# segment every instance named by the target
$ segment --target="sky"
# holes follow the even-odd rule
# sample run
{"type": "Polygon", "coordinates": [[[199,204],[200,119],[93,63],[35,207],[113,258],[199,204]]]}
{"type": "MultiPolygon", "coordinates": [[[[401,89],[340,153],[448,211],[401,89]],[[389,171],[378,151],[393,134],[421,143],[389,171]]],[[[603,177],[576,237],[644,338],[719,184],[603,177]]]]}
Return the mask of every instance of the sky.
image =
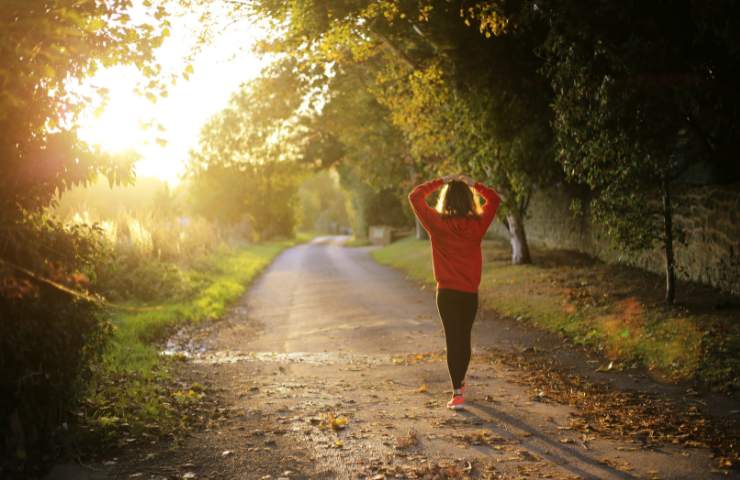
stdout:
{"type": "Polygon", "coordinates": [[[156,54],[164,72],[182,72],[192,56],[193,73],[188,80],[180,78],[174,86],[170,86],[168,96],[153,103],[135,93],[135,86],[145,78],[135,67],[121,66],[101,70],[84,84],[82,88],[103,87],[110,89],[109,102],[102,112],[95,112],[92,104],[80,118],[79,134],[82,139],[113,153],[134,150],[142,157],[135,167],[137,177],[157,177],[175,186],[183,173],[189,150],[197,146],[200,129],[208,119],[226,106],[230,95],[244,82],[256,77],[267,61],[252,53],[254,42],[265,35],[264,29],[246,19],[233,22],[220,2],[205,2],[216,23],[209,42],[194,53],[198,33],[202,28],[199,11],[180,11],[172,18],[171,34],[156,54]],[[163,130],[143,128],[147,124],[162,124],[163,130]],[[164,145],[158,144],[157,139],[166,140],[164,145]]]}

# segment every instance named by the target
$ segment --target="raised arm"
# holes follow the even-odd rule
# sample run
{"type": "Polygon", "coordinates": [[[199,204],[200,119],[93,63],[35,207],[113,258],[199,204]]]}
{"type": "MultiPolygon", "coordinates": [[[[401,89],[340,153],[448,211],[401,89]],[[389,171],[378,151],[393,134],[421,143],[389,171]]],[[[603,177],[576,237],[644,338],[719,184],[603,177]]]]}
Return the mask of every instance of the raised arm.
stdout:
{"type": "Polygon", "coordinates": [[[446,182],[443,178],[438,178],[424,183],[417,186],[409,193],[408,198],[412,208],[415,214],[424,228],[429,232],[440,220],[439,214],[424,201],[428,195],[437,190],[446,182]]]}
{"type": "Polygon", "coordinates": [[[501,198],[496,191],[486,186],[480,182],[476,182],[473,186],[485,200],[485,204],[483,207],[483,212],[481,216],[481,221],[483,233],[487,230],[495,216],[496,213],[501,202],[501,198]]]}

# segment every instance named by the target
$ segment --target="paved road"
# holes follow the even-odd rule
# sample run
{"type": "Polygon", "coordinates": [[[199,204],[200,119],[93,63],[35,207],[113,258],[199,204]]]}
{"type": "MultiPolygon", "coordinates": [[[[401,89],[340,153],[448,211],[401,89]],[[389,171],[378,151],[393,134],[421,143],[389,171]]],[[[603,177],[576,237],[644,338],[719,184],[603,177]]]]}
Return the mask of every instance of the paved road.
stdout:
{"type": "Polygon", "coordinates": [[[726,478],[712,473],[710,453],[704,448],[684,449],[671,445],[651,446],[572,428],[580,413],[573,407],[533,398],[527,377],[515,367],[500,361],[486,347],[523,348],[534,336],[489,315],[479,315],[474,330],[474,357],[468,377],[468,412],[457,414],[443,408],[450,394],[444,354],[443,334],[430,290],[421,289],[395,271],[374,263],[367,248],[342,248],[343,237],[323,237],[283,252],[262,275],[230,316],[189,346],[194,354],[188,365],[190,377],[207,385],[223,406],[224,415],[182,444],[155,458],[143,454],[117,469],[117,475],[145,472],[149,478],[179,478],[191,472],[197,478],[486,478],[624,479],[641,478],[685,479],[726,478]]]}
{"type": "Polygon", "coordinates": [[[249,349],[280,352],[324,352],[384,353],[416,351],[420,342],[435,349],[444,349],[443,339],[438,335],[439,324],[435,321],[436,309],[428,291],[419,290],[394,271],[376,263],[369,257],[367,249],[345,248],[340,246],[345,237],[319,237],[311,243],[295,247],[283,253],[257,281],[250,291],[246,300],[244,315],[254,322],[250,324],[235,324],[234,328],[223,330],[218,337],[218,344],[240,349],[244,347],[243,336],[238,334],[239,328],[250,328],[256,323],[260,328],[258,337],[250,338],[249,349]]]}

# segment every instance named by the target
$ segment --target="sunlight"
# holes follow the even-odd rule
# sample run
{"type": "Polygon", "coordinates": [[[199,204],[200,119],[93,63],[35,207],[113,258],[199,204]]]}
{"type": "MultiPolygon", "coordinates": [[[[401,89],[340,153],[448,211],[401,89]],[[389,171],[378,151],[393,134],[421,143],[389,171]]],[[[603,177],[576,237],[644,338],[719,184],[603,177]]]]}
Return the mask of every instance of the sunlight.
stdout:
{"type": "Polygon", "coordinates": [[[81,127],[81,136],[87,141],[113,153],[121,152],[133,147],[137,148],[147,142],[147,131],[142,128],[145,116],[153,114],[154,106],[145,99],[134,92],[134,87],[141,77],[140,73],[133,67],[114,67],[106,70],[95,76],[95,85],[107,88],[110,92],[109,101],[103,110],[92,115],[85,115],[81,127]]]}
{"type": "Polygon", "coordinates": [[[80,138],[111,153],[134,150],[142,156],[136,167],[137,177],[155,177],[176,185],[184,170],[189,150],[197,145],[201,127],[210,117],[225,107],[229,97],[240,84],[257,76],[267,61],[256,56],[251,50],[255,42],[265,35],[265,29],[244,19],[234,22],[224,7],[211,4],[206,6],[213,24],[208,42],[200,46],[197,40],[203,28],[201,21],[202,11],[181,11],[172,17],[171,34],[157,54],[164,75],[180,74],[191,64],[194,72],[187,78],[180,78],[175,85],[170,86],[168,95],[153,103],[136,92],[136,87],[146,81],[145,76],[134,67],[119,67],[103,69],[81,86],[81,90],[95,99],[94,88],[107,88],[109,101],[101,111],[95,112],[95,106],[90,106],[80,118],[80,138]]]}

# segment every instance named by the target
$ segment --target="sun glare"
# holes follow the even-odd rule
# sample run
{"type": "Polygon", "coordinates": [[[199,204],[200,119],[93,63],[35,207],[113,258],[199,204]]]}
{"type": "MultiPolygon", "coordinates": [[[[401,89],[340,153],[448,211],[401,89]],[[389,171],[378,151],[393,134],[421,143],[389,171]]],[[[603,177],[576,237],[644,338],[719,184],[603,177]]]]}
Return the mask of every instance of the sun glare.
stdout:
{"type": "Polygon", "coordinates": [[[81,135],[86,141],[100,146],[106,150],[114,153],[141,146],[147,142],[147,132],[143,127],[143,120],[145,116],[154,114],[153,105],[145,99],[135,93],[134,88],[140,77],[138,71],[131,67],[118,67],[104,71],[95,77],[95,84],[107,88],[110,93],[109,101],[105,106],[103,110],[94,115],[87,112],[81,127],[81,135]]]}
{"type": "Polygon", "coordinates": [[[136,93],[136,86],[145,81],[144,77],[135,67],[115,67],[100,71],[80,88],[88,94],[101,87],[108,89],[108,102],[101,111],[95,112],[92,106],[81,117],[79,132],[82,139],[112,153],[130,150],[138,152],[142,159],[136,164],[137,177],[154,176],[175,185],[184,170],[189,151],[197,145],[201,126],[213,115],[226,106],[230,95],[244,82],[256,77],[266,62],[251,51],[255,41],[264,36],[265,31],[261,26],[247,23],[247,19],[233,22],[224,8],[209,4],[210,17],[223,26],[214,28],[209,42],[193,54],[201,28],[199,12],[187,11],[173,16],[170,36],[158,52],[157,57],[165,74],[183,72],[188,64],[193,65],[193,74],[187,79],[180,78],[175,85],[169,87],[168,96],[152,102],[136,93]]]}

